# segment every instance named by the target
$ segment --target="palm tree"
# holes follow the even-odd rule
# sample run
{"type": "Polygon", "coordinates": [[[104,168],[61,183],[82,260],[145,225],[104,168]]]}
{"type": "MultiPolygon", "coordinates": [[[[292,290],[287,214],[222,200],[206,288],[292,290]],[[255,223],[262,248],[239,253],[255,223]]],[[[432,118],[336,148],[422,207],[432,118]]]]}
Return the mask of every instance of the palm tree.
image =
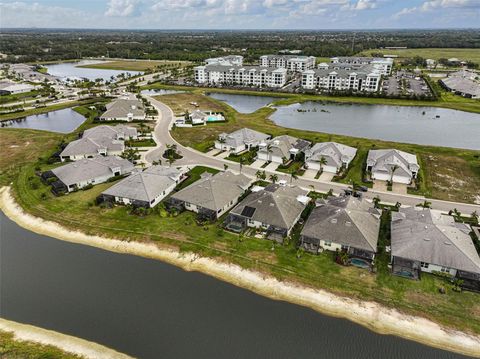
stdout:
{"type": "Polygon", "coordinates": [[[431,202],[426,200],[424,202],[420,204],[421,207],[426,208],[431,208],[431,202]]]}
{"type": "Polygon", "coordinates": [[[380,197],[376,196],[373,199],[374,207],[377,208],[379,207],[379,204],[381,200],[380,201],[380,197]]]}
{"type": "Polygon", "coordinates": [[[471,217],[474,221],[475,222],[478,224],[479,216],[476,211],[474,211],[471,213],[471,217]]]}
{"type": "Polygon", "coordinates": [[[278,180],[278,176],[275,174],[271,174],[269,178],[271,182],[275,184],[278,180]]]}
{"type": "Polygon", "coordinates": [[[265,171],[260,171],[259,169],[256,173],[256,175],[257,179],[261,180],[265,180],[266,176],[266,175],[265,171]]]}
{"type": "Polygon", "coordinates": [[[268,143],[266,147],[267,153],[267,160],[270,161],[271,161],[272,146],[271,143],[268,143]]]}
{"type": "Polygon", "coordinates": [[[120,157],[124,158],[133,163],[140,158],[140,155],[138,149],[130,148],[128,148],[128,149],[124,151],[120,157]]]}
{"type": "Polygon", "coordinates": [[[292,182],[295,178],[295,180],[298,179],[298,175],[297,175],[296,171],[292,170],[290,173],[290,184],[292,184],[292,182]]]}
{"type": "Polygon", "coordinates": [[[224,164],[224,170],[226,171],[227,170],[229,166],[226,164],[224,164]]]}
{"type": "Polygon", "coordinates": [[[393,177],[395,172],[399,167],[398,165],[394,165],[390,168],[391,174],[390,182],[393,183],[393,177]]]}
{"type": "Polygon", "coordinates": [[[327,164],[327,159],[323,156],[321,156],[319,160],[320,170],[320,172],[323,172],[323,166],[327,164]]]}
{"type": "Polygon", "coordinates": [[[241,174],[242,172],[244,160],[243,156],[242,158],[241,156],[239,159],[239,170],[241,174]]]}

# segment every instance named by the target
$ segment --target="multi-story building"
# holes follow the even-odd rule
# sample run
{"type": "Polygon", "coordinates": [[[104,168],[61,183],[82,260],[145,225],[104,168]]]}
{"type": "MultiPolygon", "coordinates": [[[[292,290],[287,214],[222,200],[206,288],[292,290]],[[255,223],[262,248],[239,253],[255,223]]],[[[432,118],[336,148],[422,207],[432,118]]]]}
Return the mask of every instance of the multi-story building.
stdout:
{"type": "Polygon", "coordinates": [[[207,83],[212,85],[221,84],[252,86],[260,86],[280,88],[286,84],[287,78],[287,70],[283,68],[276,68],[256,66],[241,66],[233,65],[211,64],[210,65],[198,66],[194,68],[195,81],[201,84],[207,83]]]}
{"type": "Polygon", "coordinates": [[[332,57],[330,65],[341,64],[348,64],[353,66],[372,65],[383,75],[390,75],[393,65],[393,58],[362,57],[332,57]]]}
{"type": "Polygon", "coordinates": [[[376,92],[379,88],[381,77],[381,73],[371,65],[364,65],[354,69],[342,66],[335,69],[328,67],[319,68],[314,70],[307,70],[302,72],[302,80],[301,84],[304,89],[318,89],[332,91],[332,90],[341,91],[355,91],[376,92]]]}
{"type": "Polygon", "coordinates": [[[239,55],[228,55],[226,56],[213,58],[209,58],[204,61],[208,65],[212,64],[233,65],[242,66],[243,64],[243,56],[239,55]]]}
{"type": "Polygon", "coordinates": [[[315,68],[315,57],[311,56],[282,55],[264,55],[260,57],[260,65],[263,67],[281,68],[286,69],[293,72],[299,72],[315,68]]]}

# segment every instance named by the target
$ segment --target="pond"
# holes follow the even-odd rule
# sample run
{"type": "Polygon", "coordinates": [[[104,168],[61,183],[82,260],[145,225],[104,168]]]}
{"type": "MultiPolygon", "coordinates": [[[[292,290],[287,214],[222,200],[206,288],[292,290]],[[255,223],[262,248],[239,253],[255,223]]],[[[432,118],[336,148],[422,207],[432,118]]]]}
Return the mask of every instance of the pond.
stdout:
{"type": "Polygon", "coordinates": [[[399,142],[480,150],[480,114],[442,108],[428,107],[377,105],[345,104],[339,104],[316,102],[306,102],[283,106],[279,106],[270,118],[277,124],[284,127],[350,136],[399,142]]]}
{"type": "Polygon", "coordinates": [[[282,99],[277,97],[262,96],[246,95],[242,95],[222,93],[213,92],[211,93],[207,93],[208,96],[213,98],[224,102],[233,108],[240,113],[252,113],[265,106],[273,102],[282,99]]]}
{"type": "Polygon", "coordinates": [[[42,130],[64,133],[70,133],[80,126],[86,119],[84,116],[78,113],[71,108],[67,108],[36,115],[32,115],[8,121],[2,122],[2,127],[23,128],[42,130]]]}
{"type": "Polygon", "coordinates": [[[152,96],[165,95],[176,94],[180,93],[184,93],[185,91],[172,90],[168,89],[150,89],[146,90],[142,90],[140,94],[152,96]]]}
{"type": "Polygon", "coordinates": [[[306,308],[280,301],[271,300],[197,272],[186,272],[176,267],[150,259],[104,251],[96,248],[60,241],[25,230],[0,213],[0,316],[6,319],[29,324],[90,340],[139,358],[323,358],[373,359],[430,358],[443,359],[464,357],[392,336],[377,334],[346,320],[325,316],[306,308]]]}
{"type": "Polygon", "coordinates": [[[116,78],[119,74],[124,73],[132,75],[132,76],[140,74],[142,72],[134,71],[116,70],[106,69],[84,68],[78,66],[98,63],[102,63],[102,61],[96,61],[84,60],[79,62],[72,62],[53,64],[49,64],[45,65],[49,74],[59,77],[64,80],[69,79],[79,79],[86,78],[93,81],[94,80],[100,78],[104,80],[111,80],[112,76],[116,78]]]}

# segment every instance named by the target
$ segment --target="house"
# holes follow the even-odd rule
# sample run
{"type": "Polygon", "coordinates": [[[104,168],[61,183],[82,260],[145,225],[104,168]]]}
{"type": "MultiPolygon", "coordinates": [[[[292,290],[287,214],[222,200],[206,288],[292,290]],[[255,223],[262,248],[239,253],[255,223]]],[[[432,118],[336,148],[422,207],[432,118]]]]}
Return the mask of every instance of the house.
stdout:
{"type": "Polygon", "coordinates": [[[100,116],[100,120],[107,121],[126,121],[128,122],[141,120],[145,120],[146,116],[144,108],[142,102],[132,96],[127,98],[120,98],[106,105],[106,111],[100,116]]]}
{"type": "Polygon", "coordinates": [[[471,230],[468,226],[462,223],[456,223],[453,217],[434,210],[416,207],[402,208],[397,212],[392,212],[391,227],[391,258],[393,274],[408,278],[419,279],[422,272],[433,273],[439,273],[463,280],[463,286],[468,289],[480,291],[480,258],[469,234],[471,230]]]}
{"type": "Polygon", "coordinates": [[[307,168],[319,171],[321,168],[324,172],[337,173],[343,168],[347,168],[355,156],[357,151],[355,148],[334,142],[325,142],[323,143],[317,143],[311,148],[305,151],[305,165],[307,168]],[[321,164],[320,162],[323,157],[327,163],[321,164]]]}
{"type": "Polygon", "coordinates": [[[162,166],[153,166],[143,171],[132,174],[111,187],[101,194],[104,200],[122,204],[130,204],[137,207],[153,208],[170,193],[185,178],[184,171],[175,168],[162,166]]]}
{"type": "Polygon", "coordinates": [[[288,135],[280,135],[268,141],[260,143],[258,152],[257,153],[257,158],[261,160],[282,164],[297,158],[309,148],[311,144],[311,142],[293,137],[288,135]]]}
{"type": "Polygon", "coordinates": [[[181,210],[185,209],[197,213],[203,218],[211,220],[215,220],[225,213],[236,204],[239,198],[249,187],[252,181],[251,179],[242,174],[235,174],[230,171],[225,171],[213,175],[209,173],[203,173],[200,179],[187,187],[174,194],[169,198],[168,205],[171,208],[175,208],[181,210]]]}
{"type": "Polygon", "coordinates": [[[316,59],[314,56],[283,55],[264,55],[260,57],[260,65],[263,67],[279,68],[286,69],[292,72],[299,72],[314,68],[316,59]]]}
{"type": "Polygon", "coordinates": [[[237,154],[255,147],[259,147],[259,144],[269,139],[272,136],[247,128],[243,128],[229,134],[225,133],[220,134],[218,138],[215,142],[215,148],[221,150],[229,151],[237,154]]]}
{"type": "Polygon", "coordinates": [[[434,68],[435,68],[436,62],[434,59],[427,59],[425,60],[427,68],[431,69],[434,68]]]}
{"type": "Polygon", "coordinates": [[[377,180],[389,181],[391,180],[397,183],[410,184],[417,175],[420,168],[417,161],[416,155],[394,149],[388,149],[384,150],[369,150],[367,158],[367,169],[371,174],[371,178],[377,180]]]}
{"type": "Polygon", "coordinates": [[[321,201],[312,211],[301,233],[300,240],[300,246],[310,252],[317,253],[325,250],[334,251],[345,251],[350,257],[360,259],[352,261],[352,264],[364,267],[371,264],[377,251],[377,247],[380,225],[380,219],[381,213],[371,204],[364,200],[358,199],[352,196],[342,196],[338,197],[332,197],[327,200],[321,201]]]}
{"type": "Polygon", "coordinates": [[[35,87],[29,84],[18,83],[12,82],[2,82],[0,85],[0,95],[9,95],[16,94],[25,93],[33,91],[35,87]]]}
{"type": "Polygon", "coordinates": [[[248,227],[257,228],[267,232],[267,238],[282,242],[285,237],[289,236],[294,225],[298,221],[310,198],[306,196],[309,192],[298,187],[282,186],[275,184],[271,184],[261,190],[251,193],[245,198],[230,212],[226,222],[226,228],[231,228],[237,231],[241,228],[244,229],[248,227]]]}
{"type": "Polygon", "coordinates": [[[200,84],[219,85],[229,85],[252,86],[262,87],[281,88],[287,83],[287,70],[282,68],[276,68],[256,66],[246,66],[219,64],[214,63],[215,64],[205,65],[194,67],[194,77],[196,82],[200,84]]]}
{"type": "Polygon", "coordinates": [[[53,169],[42,174],[42,178],[47,181],[50,177],[59,179],[52,184],[55,192],[71,192],[88,186],[105,182],[111,178],[117,176],[129,174],[134,170],[134,165],[127,160],[114,156],[97,156],[90,159],[83,159],[76,162],[69,163],[53,169]]]}
{"type": "Polygon", "coordinates": [[[92,158],[99,155],[108,156],[120,156],[125,149],[124,140],[134,139],[138,138],[137,131],[135,128],[123,125],[115,126],[110,126],[102,125],[84,131],[82,138],[71,142],[66,146],[60,154],[60,158],[62,162],[69,160],[71,161],[75,161],[86,158],[92,158]]]}

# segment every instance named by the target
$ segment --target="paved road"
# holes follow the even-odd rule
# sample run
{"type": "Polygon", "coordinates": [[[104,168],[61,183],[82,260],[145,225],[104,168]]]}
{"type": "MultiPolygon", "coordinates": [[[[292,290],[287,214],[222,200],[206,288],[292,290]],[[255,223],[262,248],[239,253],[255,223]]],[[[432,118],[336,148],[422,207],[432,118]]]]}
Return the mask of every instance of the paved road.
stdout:
{"type": "MultiPolygon", "coordinates": [[[[240,172],[240,165],[235,162],[211,156],[188,147],[183,146],[172,138],[169,131],[172,125],[174,117],[172,110],[164,104],[150,96],[145,96],[150,100],[153,106],[157,109],[159,114],[154,132],[154,138],[157,143],[158,147],[146,154],[145,159],[150,164],[154,161],[159,160],[165,161],[161,156],[166,149],[166,145],[176,144],[179,151],[183,158],[175,162],[175,165],[179,165],[193,167],[196,165],[202,165],[223,170],[226,164],[231,171],[240,172]]],[[[388,192],[369,190],[363,197],[370,199],[378,195],[383,202],[396,204],[395,203],[399,202],[403,205],[414,206],[424,201],[424,197],[405,194],[399,194],[388,192]]],[[[300,177],[296,180],[294,179],[291,183],[306,189],[326,192],[332,189],[336,194],[344,191],[348,186],[340,183],[319,181],[300,177]]],[[[447,211],[457,208],[461,213],[470,214],[474,211],[480,212],[480,205],[451,202],[432,199],[428,199],[432,204],[432,208],[443,211],[447,211]]],[[[244,165],[241,171],[245,175],[255,178],[257,169],[244,165]]],[[[284,179],[290,183],[291,179],[290,176],[280,172],[272,171],[266,171],[268,176],[274,173],[278,175],[279,180],[284,179]]]]}

